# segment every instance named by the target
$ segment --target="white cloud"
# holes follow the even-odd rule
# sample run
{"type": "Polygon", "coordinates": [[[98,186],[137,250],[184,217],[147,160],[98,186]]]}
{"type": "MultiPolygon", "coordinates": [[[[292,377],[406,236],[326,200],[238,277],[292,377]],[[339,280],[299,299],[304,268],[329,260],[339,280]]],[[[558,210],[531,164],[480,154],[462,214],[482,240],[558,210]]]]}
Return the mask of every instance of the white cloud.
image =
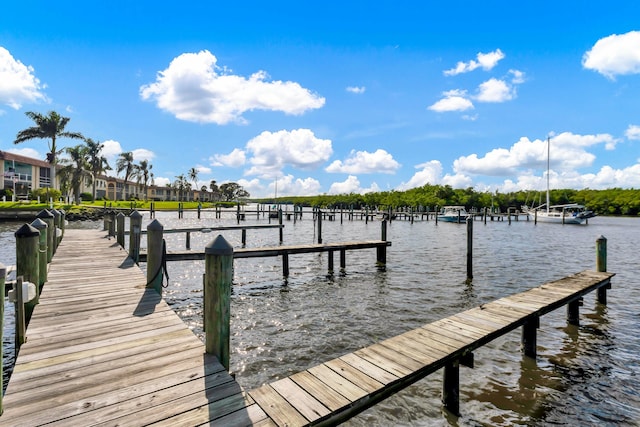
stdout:
{"type": "Polygon", "coordinates": [[[449,175],[442,176],[443,168],[439,160],[433,160],[428,162],[416,165],[415,168],[420,170],[413,175],[408,182],[401,183],[397,188],[398,190],[403,191],[423,186],[427,184],[434,185],[438,184],[449,185],[455,188],[465,188],[471,186],[472,182],[471,178],[463,174],[449,175]]]}
{"type": "Polygon", "coordinates": [[[103,156],[106,158],[110,166],[115,170],[115,162],[118,155],[123,152],[121,145],[118,141],[111,140],[107,140],[102,142],[103,146],[102,151],[103,156]]]}
{"type": "Polygon", "coordinates": [[[341,182],[334,182],[330,187],[328,194],[348,194],[352,193],[359,194],[363,194],[373,192],[379,192],[380,190],[379,186],[375,182],[368,188],[362,188],[359,179],[355,176],[349,175],[345,181],[341,182]]]}
{"type": "Polygon", "coordinates": [[[352,174],[375,173],[382,173],[393,174],[401,166],[397,161],[393,159],[392,155],[382,149],[378,149],[373,154],[366,151],[351,151],[348,158],[343,162],[339,160],[332,162],[325,170],[330,173],[345,173],[352,174]]]}
{"type": "Polygon", "coordinates": [[[195,167],[198,172],[198,173],[205,174],[210,174],[212,173],[212,169],[209,167],[208,167],[201,165],[196,165],[195,167]]]}
{"type": "Polygon", "coordinates": [[[640,126],[636,125],[629,125],[629,126],[625,132],[625,136],[630,140],[640,140],[640,126]]]}
{"type": "Polygon", "coordinates": [[[366,88],[363,86],[358,87],[356,86],[350,86],[346,88],[346,91],[352,93],[357,94],[361,94],[365,92],[366,88]]]}
{"type": "Polygon", "coordinates": [[[226,124],[232,122],[245,123],[246,119],[242,116],[246,111],[257,110],[283,111],[287,114],[299,115],[310,109],[320,108],[324,105],[325,99],[294,82],[267,81],[268,75],[263,71],[259,71],[247,78],[230,74],[217,65],[217,58],[208,51],[204,50],[197,53],[185,53],[173,59],[168,68],[158,73],[156,81],[140,88],[141,97],[145,100],[154,100],[159,108],[169,112],[179,119],[192,122],[226,124]]]}
{"type": "Polygon", "coordinates": [[[473,104],[470,100],[466,98],[466,91],[462,90],[453,90],[451,91],[443,92],[443,98],[427,108],[433,111],[440,112],[463,111],[474,108],[473,104]]]}
{"type": "Polygon", "coordinates": [[[15,154],[27,157],[34,159],[43,159],[47,156],[42,156],[37,150],[30,148],[12,148],[5,151],[15,154]]]}
{"type": "Polygon", "coordinates": [[[220,154],[216,154],[209,158],[212,166],[240,167],[246,163],[246,158],[245,151],[235,148],[232,152],[226,155],[220,154]]]}
{"type": "MultiPolygon", "coordinates": [[[[527,137],[523,137],[508,149],[497,148],[487,153],[481,158],[476,154],[460,157],[454,161],[453,168],[457,174],[467,174],[497,176],[506,176],[521,173],[528,169],[546,169],[547,159],[547,141],[538,139],[531,141],[527,137]]],[[[577,135],[567,132],[554,136],[551,142],[551,168],[561,171],[569,171],[592,165],[595,159],[594,155],[586,151],[584,148],[603,143],[606,149],[615,145],[616,141],[610,134],[586,135],[577,135]]]]}
{"type": "Polygon", "coordinates": [[[274,133],[266,131],[250,140],[246,146],[246,151],[253,154],[249,161],[252,166],[244,175],[258,175],[264,178],[272,179],[282,174],[281,170],[286,164],[298,169],[309,170],[315,169],[328,160],[333,152],[331,140],[317,138],[310,129],[298,129],[290,131],[282,130],[274,133]]]}
{"type": "Polygon", "coordinates": [[[264,193],[264,187],[261,183],[259,179],[255,179],[249,180],[244,179],[240,179],[236,181],[245,190],[249,193],[251,197],[268,197],[269,194],[264,193]]]}
{"type": "Polygon", "coordinates": [[[582,64],[584,68],[593,70],[605,76],[610,79],[614,79],[616,75],[623,75],[640,73],[640,31],[632,31],[621,35],[614,34],[598,40],[590,50],[584,54],[582,64]]]}
{"type": "MultiPolygon", "coordinates": [[[[278,196],[292,196],[296,195],[303,196],[311,196],[319,194],[321,186],[319,181],[314,178],[308,177],[304,179],[296,178],[289,174],[278,178],[277,183],[277,192],[278,196]]],[[[270,195],[275,195],[276,189],[276,182],[274,181],[269,184],[270,195]]]]}
{"type": "Polygon", "coordinates": [[[512,69],[508,71],[510,72],[508,73],[512,75],[511,83],[514,84],[521,84],[525,82],[525,73],[521,71],[512,69]]]}
{"type": "Polygon", "coordinates": [[[415,168],[420,170],[413,175],[408,182],[400,184],[397,189],[402,191],[423,186],[427,184],[435,184],[439,183],[442,172],[442,165],[440,161],[436,160],[432,160],[415,166],[415,168]]]}
{"type": "Polygon", "coordinates": [[[23,103],[50,102],[42,91],[46,88],[34,74],[34,68],[31,66],[27,66],[15,59],[8,50],[0,45],[0,102],[16,110],[22,107],[23,103]]]}
{"type": "Polygon", "coordinates": [[[481,102],[504,102],[513,99],[515,95],[515,90],[504,81],[492,78],[482,83],[481,83],[478,89],[478,94],[473,98],[481,102]]]}
{"type": "Polygon", "coordinates": [[[132,150],[133,157],[134,161],[138,162],[144,160],[150,161],[155,157],[155,153],[151,151],[146,149],[140,148],[141,149],[136,149],[132,150]]]}
{"type": "Polygon", "coordinates": [[[485,54],[481,53],[477,53],[477,60],[471,60],[468,62],[458,62],[455,68],[444,71],[444,75],[452,76],[473,71],[474,70],[481,67],[486,71],[488,71],[495,67],[499,61],[505,57],[504,53],[499,49],[485,54]]]}
{"type": "Polygon", "coordinates": [[[164,187],[171,183],[172,182],[171,179],[163,177],[154,177],[154,179],[153,180],[155,185],[160,187],[164,187]]]}

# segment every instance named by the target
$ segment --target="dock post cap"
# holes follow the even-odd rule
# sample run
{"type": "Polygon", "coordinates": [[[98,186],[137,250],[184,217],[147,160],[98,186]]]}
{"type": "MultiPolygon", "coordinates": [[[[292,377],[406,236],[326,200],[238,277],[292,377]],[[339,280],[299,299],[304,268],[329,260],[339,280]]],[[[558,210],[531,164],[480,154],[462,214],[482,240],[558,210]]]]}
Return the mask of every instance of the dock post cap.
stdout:
{"type": "Polygon", "coordinates": [[[24,224],[23,226],[18,229],[15,233],[15,237],[17,238],[28,237],[38,236],[40,234],[39,230],[28,224],[24,224]]]}
{"type": "Polygon", "coordinates": [[[61,216],[61,213],[56,209],[51,209],[50,211],[53,216],[56,217],[56,218],[61,216]]]}
{"type": "Polygon", "coordinates": [[[214,255],[233,255],[233,248],[220,233],[216,238],[205,247],[205,254],[214,255]]]}
{"type": "Polygon", "coordinates": [[[118,217],[122,217],[126,216],[121,212],[117,212],[119,213],[115,216],[118,217]]]}
{"type": "Polygon", "coordinates": [[[0,279],[1,279],[5,278],[7,274],[7,270],[6,266],[2,263],[0,261],[0,279]]]}
{"type": "Polygon", "coordinates": [[[39,218],[36,218],[30,225],[39,230],[47,228],[48,226],[46,222],[39,218]]]}
{"type": "Polygon", "coordinates": [[[136,210],[134,210],[130,215],[129,214],[130,218],[142,218],[142,215],[136,210]]]}
{"type": "Polygon", "coordinates": [[[38,218],[53,218],[54,216],[49,210],[45,209],[43,209],[35,216],[38,218]]]}
{"type": "Polygon", "coordinates": [[[607,241],[606,237],[602,236],[604,235],[599,235],[596,239],[596,241],[607,241]]]}
{"type": "Polygon", "coordinates": [[[163,226],[157,219],[154,219],[152,222],[147,225],[147,230],[156,231],[162,231],[164,227],[163,226]]]}

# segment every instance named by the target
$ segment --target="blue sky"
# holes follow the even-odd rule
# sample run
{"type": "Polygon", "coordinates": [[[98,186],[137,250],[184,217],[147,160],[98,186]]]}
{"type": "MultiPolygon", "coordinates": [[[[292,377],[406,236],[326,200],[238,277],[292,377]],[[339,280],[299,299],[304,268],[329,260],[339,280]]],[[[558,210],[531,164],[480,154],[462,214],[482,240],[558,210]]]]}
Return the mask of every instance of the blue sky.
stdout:
{"type": "MultiPolygon", "coordinates": [[[[0,149],[44,159],[48,143],[40,140],[13,145],[17,132],[33,124],[23,113],[56,111],[72,119],[66,128],[105,143],[104,153],[114,167],[118,153],[132,150],[136,161],[149,159],[156,184],[164,185],[194,167],[199,168],[199,186],[235,180],[256,197],[274,195],[277,180],[278,195],[308,195],[409,189],[429,183],[492,191],[539,190],[546,188],[546,138],[551,137],[551,185],[555,188],[640,188],[640,3],[632,1],[532,2],[413,1],[373,2],[242,2],[235,6],[228,2],[7,2],[0,15],[0,149]]],[[[74,146],[78,141],[62,139],[61,146],[74,146]]]]}

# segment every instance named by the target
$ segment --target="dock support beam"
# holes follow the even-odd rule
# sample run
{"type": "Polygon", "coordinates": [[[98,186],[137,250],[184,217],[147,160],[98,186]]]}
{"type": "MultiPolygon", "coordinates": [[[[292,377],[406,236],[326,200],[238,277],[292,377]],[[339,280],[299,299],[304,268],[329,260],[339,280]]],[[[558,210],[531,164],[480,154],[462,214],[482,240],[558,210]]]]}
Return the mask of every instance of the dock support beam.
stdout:
{"type": "MultiPolygon", "coordinates": [[[[386,266],[386,246],[379,246],[377,249],[377,261],[378,265],[383,267],[386,266]]],[[[381,240],[387,242],[387,220],[382,220],[381,225],[381,240]]]]}
{"type": "Polygon", "coordinates": [[[205,348],[206,353],[216,356],[225,369],[229,370],[230,363],[229,359],[230,353],[230,299],[233,276],[233,247],[226,241],[222,235],[218,235],[210,244],[205,247],[205,273],[204,296],[204,314],[205,348]]]}
{"type": "MultiPolygon", "coordinates": [[[[4,264],[0,263],[0,342],[3,342],[4,311],[5,289],[5,281],[7,273],[7,269],[4,264]]],[[[3,346],[0,346],[0,377],[4,381],[3,358],[3,346]]],[[[3,412],[2,399],[2,393],[0,393],[0,416],[3,412]]],[[[46,252],[45,257],[46,259],[46,252]]]]}
{"type": "MultiPolygon", "coordinates": [[[[600,235],[596,240],[596,271],[601,272],[607,272],[607,240],[604,236],[600,235]]],[[[606,290],[610,288],[610,284],[599,288],[597,292],[597,298],[599,303],[606,305],[607,303],[607,294],[606,290]]]]}
{"type": "Polygon", "coordinates": [[[155,218],[147,227],[147,283],[146,287],[155,289],[158,294],[162,295],[163,257],[163,225],[155,218]]]}
{"type": "Polygon", "coordinates": [[[466,220],[467,230],[467,257],[466,261],[467,261],[466,265],[467,269],[467,280],[471,280],[473,277],[473,217],[469,216],[466,220]]]}
{"type": "Polygon", "coordinates": [[[130,257],[134,260],[135,263],[138,263],[139,259],[140,241],[141,235],[142,215],[135,209],[130,215],[130,230],[129,253],[130,257]]]}
{"type": "Polygon", "coordinates": [[[579,326],[579,312],[580,300],[579,298],[572,301],[567,304],[567,320],[569,324],[579,326]]]}
{"type": "Polygon", "coordinates": [[[283,276],[284,278],[289,277],[289,261],[288,252],[287,254],[286,252],[282,254],[283,276]]]}
{"type": "Polygon", "coordinates": [[[539,327],[539,317],[535,315],[535,317],[527,321],[523,324],[522,331],[522,348],[525,356],[535,358],[537,354],[537,330],[539,327]]]}
{"type": "Polygon", "coordinates": [[[455,360],[447,363],[444,367],[443,378],[442,401],[446,409],[454,415],[459,416],[459,360],[455,360]]]}
{"type": "Polygon", "coordinates": [[[125,247],[125,231],[124,227],[125,221],[125,215],[121,212],[119,212],[116,216],[116,225],[117,241],[119,245],[123,248],[125,247]]]}

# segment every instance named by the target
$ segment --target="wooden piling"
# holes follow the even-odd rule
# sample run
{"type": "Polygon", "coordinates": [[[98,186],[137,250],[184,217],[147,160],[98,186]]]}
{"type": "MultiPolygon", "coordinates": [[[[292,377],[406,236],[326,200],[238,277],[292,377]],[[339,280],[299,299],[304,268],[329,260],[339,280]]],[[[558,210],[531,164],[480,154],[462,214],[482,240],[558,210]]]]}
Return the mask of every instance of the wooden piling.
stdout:
{"type": "Polygon", "coordinates": [[[130,257],[134,260],[134,262],[138,263],[139,257],[140,243],[141,235],[142,215],[135,209],[130,215],[130,230],[129,249],[129,253],[130,257]]]}
{"type": "Polygon", "coordinates": [[[37,214],[36,218],[42,219],[47,225],[48,230],[47,237],[47,262],[50,263],[53,256],[54,234],[55,234],[54,223],[54,219],[53,214],[49,211],[45,209],[41,211],[37,214]]]}
{"type": "MultiPolygon", "coordinates": [[[[4,311],[5,289],[5,283],[7,272],[7,268],[0,261],[0,343],[4,342],[3,341],[4,311]]],[[[3,356],[3,345],[0,345],[0,378],[2,378],[4,384],[3,356]]],[[[3,412],[3,408],[2,399],[3,393],[0,393],[0,416],[3,412]]]]}
{"type": "Polygon", "coordinates": [[[466,220],[467,230],[467,257],[466,261],[467,271],[467,279],[470,280],[473,278],[473,221],[473,217],[469,216],[466,220]]]}
{"type": "Polygon", "coordinates": [[[162,295],[162,288],[163,260],[163,225],[155,218],[147,227],[147,283],[145,287],[155,289],[158,294],[162,295]]]}
{"type": "Polygon", "coordinates": [[[278,211],[278,224],[280,225],[279,232],[279,241],[281,245],[283,242],[283,226],[282,228],[283,222],[283,215],[281,207],[278,211]]]}
{"type": "Polygon", "coordinates": [[[572,325],[579,326],[579,313],[580,299],[575,299],[577,300],[572,301],[567,304],[567,319],[568,323],[572,325]]]}
{"type": "Polygon", "coordinates": [[[16,301],[14,306],[15,310],[16,325],[15,332],[15,350],[18,355],[19,349],[24,342],[26,342],[26,319],[24,298],[22,293],[23,281],[23,276],[17,276],[14,289],[15,289],[16,301]]]}
{"type": "Polygon", "coordinates": [[[116,216],[116,225],[117,241],[119,245],[123,248],[125,247],[125,215],[121,212],[119,212],[116,216]]]}
{"type": "Polygon", "coordinates": [[[322,212],[318,207],[316,216],[317,218],[317,232],[318,234],[317,239],[317,243],[320,244],[322,243],[322,212]]]}
{"type": "Polygon", "coordinates": [[[530,357],[535,358],[537,353],[537,330],[539,327],[539,317],[537,316],[525,322],[522,327],[522,339],[521,344],[524,355],[530,357]]]}
{"type": "Polygon", "coordinates": [[[334,272],[334,252],[333,250],[329,250],[328,253],[328,274],[329,276],[333,276],[334,272]]]}
{"type": "MultiPolygon", "coordinates": [[[[40,234],[38,230],[29,224],[25,224],[15,232],[16,248],[16,276],[22,276],[24,281],[34,283],[38,288],[39,280],[39,239],[40,234]]],[[[34,309],[36,302],[33,300],[29,302],[25,308],[25,314],[26,322],[28,322],[34,309]]]]}
{"type": "MultiPolygon", "coordinates": [[[[596,240],[596,271],[601,272],[607,272],[607,240],[604,236],[600,235],[596,240]]],[[[598,289],[597,294],[597,299],[599,303],[607,305],[607,289],[610,288],[610,284],[608,287],[602,287],[598,289]]]]}
{"type": "MultiPolygon", "coordinates": [[[[377,253],[377,261],[378,265],[383,267],[386,266],[386,246],[379,246],[376,251],[377,253]]],[[[381,241],[387,241],[387,220],[381,220],[381,241]]]]}
{"type": "Polygon", "coordinates": [[[226,241],[222,235],[218,235],[210,244],[205,247],[204,321],[205,337],[205,347],[206,353],[216,356],[225,369],[229,371],[230,323],[230,299],[233,276],[233,247],[226,241]]]}
{"type": "MultiPolygon", "coordinates": [[[[115,211],[111,210],[107,215],[108,217],[108,235],[111,236],[115,237],[116,235],[116,226],[115,219],[116,221],[115,215],[116,217],[115,211]]],[[[55,254],[55,249],[54,252],[55,254]]]]}
{"type": "Polygon", "coordinates": [[[442,402],[447,410],[456,416],[460,416],[459,409],[459,360],[454,360],[445,364],[443,374],[442,402]]]}
{"type": "Polygon", "coordinates": [[[60,225],[61,215],[59,211],[55,209],[54,209],[50,211],[54,216],[54,227],[52,232],[54,236],[53,243],[54,243],[53,250],[53,254],[55,255],[58,246],[60,242],[60,237],[61,237],[58,232],[59,228],[60,230],[60,225]]]}
{"type": "Polygon", "coordinates": [[[42,220],[37,218],[30,224],[39,231],[38,265],[39,275],[39,281],[36,287],[36,297],[35,302],[38,303],[40,293],[44,284],[47,280],[47,254],[48,232],[48,225],[42,220]]]}

